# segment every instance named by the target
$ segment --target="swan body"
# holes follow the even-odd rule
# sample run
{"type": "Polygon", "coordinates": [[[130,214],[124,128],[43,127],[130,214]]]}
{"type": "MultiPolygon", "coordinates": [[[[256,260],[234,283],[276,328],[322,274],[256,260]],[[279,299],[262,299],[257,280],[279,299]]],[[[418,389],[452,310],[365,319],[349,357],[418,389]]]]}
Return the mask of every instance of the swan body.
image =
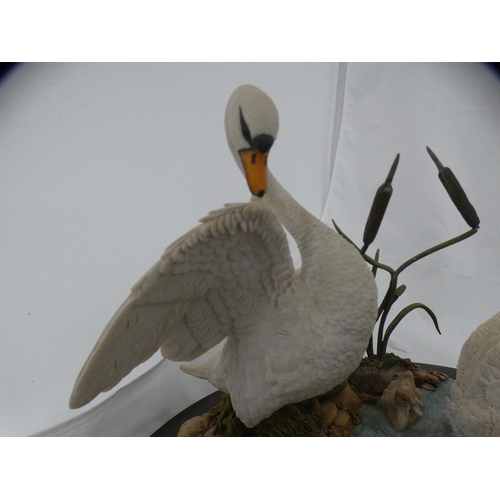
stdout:
{"type": "Polygon", "coordinates": [[[253,194],[250,203],[229,204],[200,220],[200,224],[168,247],[161,258],[134,286],[130,295],[109,322],[81,371],[71,396],[70,407],[75,408],[85,405],[101,392],[111,389],[134,368],[160,349],[163,356],[174,361],[192,361],[225,339],[224,347],[206,362],[179,366],[185,372],[208,381],[218,389],[230,395],[235,412],[246,426],[252,427],[284,405],[322,394],[347,378],[358,365],[368,344],[377,315],[377,291],[373,276],[358,251],[334,231],[309,213],[292,198],[267,169],[267,157],[278,131],[278,113],[271,99],[257,87],[245,85],[236,89],[230,98],[226,109],[225,122],[229,147],[253,194]],[[302,261],[302,269],[294,270],[283,225],[297,242],[302,261]]]}
{"type": "Polygon", "coordinates": [[[454,436],[500,436],[500,312],[484,323],[478,326],[462,347],[457,368],[457,377],[450,391],[450,398],[446,399],[447,406],[444,415],[451,424],[454,436]]]}

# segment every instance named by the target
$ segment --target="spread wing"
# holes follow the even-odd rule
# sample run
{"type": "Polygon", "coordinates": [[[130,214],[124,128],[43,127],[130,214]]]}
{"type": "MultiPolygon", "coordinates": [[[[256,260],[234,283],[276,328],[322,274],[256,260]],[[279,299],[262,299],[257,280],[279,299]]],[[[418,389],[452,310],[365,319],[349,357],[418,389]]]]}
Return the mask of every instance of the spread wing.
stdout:
{"type": "Polygon", "coordinates": [[[83,407],[100,393],[111,389],[138,365],[148,359],[160,348],[163,356],[174,361],[192,361],[233,333],[235,319],[247,316],[264,305],[270,308],[273,298],[287,286],[294,271],[285,232],[274,214],[257,203],[229,204],[200,220],[201,224],[169,246],[161,258],[133,287],[130,295],[109,322],[79,374],[70,401],[70,408],[83,407]]]}

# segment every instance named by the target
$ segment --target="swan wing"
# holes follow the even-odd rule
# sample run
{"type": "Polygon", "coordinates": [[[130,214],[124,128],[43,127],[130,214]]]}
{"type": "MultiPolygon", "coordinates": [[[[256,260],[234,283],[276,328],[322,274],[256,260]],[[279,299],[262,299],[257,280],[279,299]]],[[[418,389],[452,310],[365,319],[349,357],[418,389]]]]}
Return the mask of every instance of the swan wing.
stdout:
{"type": "Polygon", "coordinates": [[[99,394],[112,388],[137,366],[148,359],[160,348],[163,356],[174,361],[192,361],[234,332],[235,320],[251,317],[261,307],[268,307],[287,286],[294,271],[286,236],[282,226],[274,214],[258,203],[229,204],[200,220],[201,224],[169,246],[161,258],[133,287],[131,293],[109,322],[79,374],[70,401],[71,409],[84,406],[99,394]]]}

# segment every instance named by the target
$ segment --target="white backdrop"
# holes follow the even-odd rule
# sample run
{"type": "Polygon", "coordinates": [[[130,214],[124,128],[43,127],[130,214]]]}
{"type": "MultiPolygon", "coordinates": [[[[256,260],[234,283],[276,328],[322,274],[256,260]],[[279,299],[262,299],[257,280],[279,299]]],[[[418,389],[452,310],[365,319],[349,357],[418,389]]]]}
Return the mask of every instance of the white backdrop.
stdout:
{"type": "Polygon", "coordinates": [[[67,403],[77,374],[106,323],[138,278],[156,261],[169,243],[195,225],[201,216],[225,203],[249,199],[245,182],[234,165],[224,136],[223,115],[227,98],[235,87],[245,82],[260,86],[273,98],[280,112],[280,133],[268,163],[278,179],[306,209],[330,223],[331,216],[359,244],[374,192],[384,179],[396,153],[402,154],[391,202],[373,251],[380,246],[382,262],[395,266],[425,248],[468,230],[439,182],[436,169],[424,149],[429,145],[446,165],[452,168],[479,213],[482,228],[475,237],[425,259],[404,272],[400,280],[409,287],[395,308],[396,312],[411,302],[424,302],[437,313],[443,335],[439,336],[425,313],[412,312],[394,333],[391,350],[417,361],[455,367],[461,346],[473,329],[500,309],[500,272],[495,255],[500,242],[497,163],[500,156],[500,83],[484,66],[477,64],[31,64],[22,66],[0,86],[0,225],[2,345],[0,352],[0,435],[147,435],[188,405],[214,390],[210,384],[179,372],[177,364],[161,360],[158,354],[133,372],[114,390],[79,411],[68,410],[67,403]]]}

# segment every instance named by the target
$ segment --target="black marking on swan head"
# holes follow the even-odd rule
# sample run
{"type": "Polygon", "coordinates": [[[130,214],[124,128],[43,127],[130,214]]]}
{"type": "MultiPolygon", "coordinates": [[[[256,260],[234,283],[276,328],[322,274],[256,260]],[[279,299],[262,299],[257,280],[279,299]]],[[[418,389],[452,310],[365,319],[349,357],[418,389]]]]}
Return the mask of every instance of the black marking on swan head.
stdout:
{"type": "Polygon", "coordinates": [[[241,107],[239,109],[240,115],[240,119],[241,131],[244,138],[251,148],[257,150],[262,153],[267,153],[271,148],[274,142],[274,138],[268,134],[261,134],[253,139],[250,130],[246,121],[243,115],[241,107]]]}

